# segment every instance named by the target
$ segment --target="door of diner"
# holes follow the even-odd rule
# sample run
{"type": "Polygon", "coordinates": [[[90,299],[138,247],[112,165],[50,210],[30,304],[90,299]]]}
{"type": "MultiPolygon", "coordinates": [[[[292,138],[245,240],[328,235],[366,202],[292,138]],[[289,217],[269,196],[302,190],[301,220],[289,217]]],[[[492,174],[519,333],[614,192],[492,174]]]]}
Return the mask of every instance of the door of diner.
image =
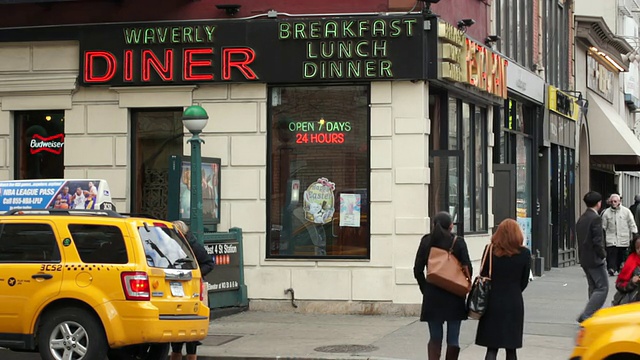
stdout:
{"type": "Polygon", "coordinates": [[[504,219],[509,218],[516,219],[516,168],[515,164],[493,164],[494,182],[492,196],[494,219],[494,227],[497,227],[504,219]]]}
{"type": "Polygon", "coordinates": [[[183,137],[184,131],[181,119],[183,108],[168,108],[166,109],[138,109],[132,110],[132,144],[131,148],[132,160],[131,212],[150,215],[160,219],[167,219],[169,158],[173,155],[180,157],[183,153],[183,137]]]}

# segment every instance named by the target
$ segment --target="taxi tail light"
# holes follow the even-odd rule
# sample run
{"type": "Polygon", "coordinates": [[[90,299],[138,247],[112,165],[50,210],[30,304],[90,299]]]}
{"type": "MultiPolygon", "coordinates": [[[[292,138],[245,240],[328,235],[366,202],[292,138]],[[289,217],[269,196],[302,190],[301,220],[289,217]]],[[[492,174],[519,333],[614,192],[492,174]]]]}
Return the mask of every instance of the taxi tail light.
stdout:
{"type": "Polygon", "coordinates": [[[575,343],[576,346],[581,346],[584,339],[585,334],[585,330],[586,331],[584,327],[580,327],[580,328],[576,336],[575,343]]]}
{"type": "Polygon", "coordinates": [[[206,287],[206,283],[204,282],[202,278],[200,280],[200,301],[204,301],[204,297],[205,291],[208,291],[206,287]]]}
{"type": "Polygon", "coordinates": [[[125,296],[127,300],[144,301],[150,300],[150,285],[147,273],[143,272],[121,272],[121,280],[125,296]]]}

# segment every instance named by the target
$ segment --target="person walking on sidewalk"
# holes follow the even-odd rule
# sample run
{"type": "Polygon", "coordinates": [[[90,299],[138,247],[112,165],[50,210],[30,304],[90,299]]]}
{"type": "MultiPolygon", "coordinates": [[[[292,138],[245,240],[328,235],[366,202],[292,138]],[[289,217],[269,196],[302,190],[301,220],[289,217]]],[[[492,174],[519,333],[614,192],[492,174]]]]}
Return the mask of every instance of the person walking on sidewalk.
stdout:
{"type": "Polygon", "coordinates": [[[610,198],[611,207],[606,210],[602,213],[602,223],[605,233],[608,272],[611,277],[620,271],[626,255],[626,251],[629,245],[632,234],[638,232],[634,217],[629,209],[621,204],[621,200],[619,194],[612,194],[610,198]]]}
{"type": "Polygon", "coordinates": [[[435,247],[446,250],[452,249],[453,255],[458,259],[468,275],[472,274],[472,267],[467,246],[463,238],[458,236],[454,241],[455,235],[451,233],[453,227],[452,218],[448,212],[439,212],[433,217],[432,232],[422,237],[416,256],[414,266],[414,275],[418,283],[423,296],[420,320],[428,323],[430,338],[428,342],[427,351],[429,360],[436,360],[440,359],[444,334],[444,323],[447,322],[447,346],[445,360],[457,360],[460,352],[459,337],[461,325],[461,321],[467,319],[467,312],[464,298],[426,281],[424,270],[426,268],[431,248],[435,247]]]}
{"type": "Polygon", "coordinates": [[[640,194],[636,194],[634,198],[634,204],[632,204],[629,208],[634,218],[636,225],[637,228],[640,229],[640,208],[637,206],[640,205],[640,194]]]}
{"type": "MultiPolygon", "coordinates": [[[[493,360],[497,359],[498,350],[502,348],[506,349],[506,360],[517,360],[517,349],[522,347],[523,341],[524,311],[524,302],[522,293],[528,285],[531,268],[531,253],[527,247],[523,246],[523,233],[517,222],[512,219],[505,219],[499,225],[491,239],[492,253],[491,288],[485,313],[479,320],[475,342],[476,344],[487,348],[485,360],[493,360]]],[[[490,261],[485,261],[481,274],[489,274],[490,261]]]]}
{"type": "Polygon", "coordinates": [[[598,213],[602,203],[602,197],[598,192],[590,191],[582,198],[588,209],[581,215],[576,224],[576,237],[578,241],[580,264],[586,276],[588,285],[588,301],[583,311],[576,320],[580,323],[590,317],[599,309],[604,305],[608,292],[608,282],[605,261],[606,256],[602,220],[598,213]]]}
{"type": "MultiPolygon", "coordinates": [[[[203,245],[199,243],[193,233],[190,231],[188,226],[182,221],[178,220],[173,222],[175,228],[181,232],[188,241],[192,249],[201,272],[201,275],[204,282],[204,277],[213,270],[215,264],[212,257],[207,252],[203,245]]],[[[197,341],[186,343],[187,360],[197,360],[197,346],[201,343],[197,341]]],[[[177,343],[171,343],[172,352],[171,355],[170,360],[182,360],[182,348],[185,343],[181,342],[177,343]]]]}

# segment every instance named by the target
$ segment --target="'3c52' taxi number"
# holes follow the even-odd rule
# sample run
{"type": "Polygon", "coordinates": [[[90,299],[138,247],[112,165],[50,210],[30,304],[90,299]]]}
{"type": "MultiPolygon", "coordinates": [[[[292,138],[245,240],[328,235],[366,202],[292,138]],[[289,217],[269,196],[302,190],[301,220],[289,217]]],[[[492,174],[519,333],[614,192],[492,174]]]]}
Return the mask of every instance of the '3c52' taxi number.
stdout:
{"type": "Polygon", "coordinates": [[[41,271],[62,271],[62,265],[42,264],[40,270],[41,271]]]}

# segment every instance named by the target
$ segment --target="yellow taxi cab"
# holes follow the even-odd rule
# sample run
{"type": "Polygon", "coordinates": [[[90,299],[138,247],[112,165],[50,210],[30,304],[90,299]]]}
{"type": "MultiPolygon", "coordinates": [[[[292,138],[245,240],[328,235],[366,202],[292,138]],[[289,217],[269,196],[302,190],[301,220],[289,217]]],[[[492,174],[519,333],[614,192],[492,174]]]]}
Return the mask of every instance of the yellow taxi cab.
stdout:
{"type": "Polygon", "coordinates": [[[575,348],[570,358],[572,360],[627,360],[640,359],[640,303],[632,303],[630,304],[610,307],[599,310],[590,318],[582,322],[576,338],[575,348]]]}
{"type": "Polygon", "coordinates": [[[160,360],[168,358],[170,342],[197,341],[206,338],[209,324],[209,308],[203,301],[206,290],[194,255],[186,240],[173,227],[171,223],[148,218],[129,216],[110,210],[36,209],[14,209],[0,215],[0,347],[23,351],[39,351],[42,359],[111,360],[137,359],[160,360]]]}

